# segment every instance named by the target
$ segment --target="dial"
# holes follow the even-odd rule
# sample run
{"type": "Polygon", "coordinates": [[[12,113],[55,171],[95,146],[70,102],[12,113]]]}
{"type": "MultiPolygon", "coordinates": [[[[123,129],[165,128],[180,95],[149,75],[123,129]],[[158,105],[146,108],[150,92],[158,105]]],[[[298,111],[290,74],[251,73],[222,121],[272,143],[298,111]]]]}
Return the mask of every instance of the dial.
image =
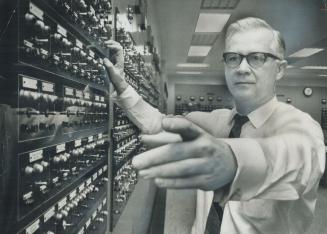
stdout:
{"type": "Polygon", "coordinates": [[[304,88],[303,92],[305,96],[309,97],[310,96],[311,96],[313,92],[312,88],[308,87],[304,88]]]}

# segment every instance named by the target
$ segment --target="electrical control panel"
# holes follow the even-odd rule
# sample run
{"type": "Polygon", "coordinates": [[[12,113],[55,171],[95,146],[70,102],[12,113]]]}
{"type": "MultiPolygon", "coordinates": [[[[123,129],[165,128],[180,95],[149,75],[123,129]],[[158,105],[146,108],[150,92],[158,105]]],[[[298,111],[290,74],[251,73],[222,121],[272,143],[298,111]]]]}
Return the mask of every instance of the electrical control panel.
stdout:
{"type": "MultiPolygon", "coordinates": [[[[4,205],[0,215],[2,228],[0,233],[39,234],[99,234],[111,232],[121,217],[138,182],[137,173],[131,166],[132,157],[146,150],[139,138],[140,130],[120,107],[113,102],[110,96],[111,89],[108,74],[103,65],[104,58],[111,58],[106,42],[110,39],[115,39],[122,44],[124,50],[125,66],[124,75],[129,84],[151,105],[158,107],[159,94],[154,77],[155,72],[151,63],[147,64],[137,47],[130,33],[119,23],[111,0],[19,0],[5,3],[7,10],[5,17],[8,21],[0,42],[0,105],[8,105],[13,113],[7,123],[13,130],[4,136],[6,140],[10,139],[3,152],[10,152],[10,156],[1,160],[1,181],[0,206],[4,205]]],[[[127,16],[132,22],[134,7],[129,6],[127,16]]]]}
{"type": "Polygon", "coordinates": [[[9,181],[4,198],[13,200],[10,206],[4,208],[12,217],[6,221],[1,232],[25,234],[40,233],[70,234],[79,233],[106,233],[109,226],[109,195],[108,191],[112,167],[109,163],[110,153],[110,132],[109,79],[103,65],[103,59],[109,56],[109,51],[104,42],[112,37],[112,13],[111,2],[106,0],[68,0],[49,1],[33,0],[11,2],[11,20],[1,43],[1,67],[7,69],[1,69],[1,103],[10,105],[14,112],[15,127],[11,130],[16,136],[10,161],[6,162],[5,170],[12,171],[5,180],[9,181]]]}

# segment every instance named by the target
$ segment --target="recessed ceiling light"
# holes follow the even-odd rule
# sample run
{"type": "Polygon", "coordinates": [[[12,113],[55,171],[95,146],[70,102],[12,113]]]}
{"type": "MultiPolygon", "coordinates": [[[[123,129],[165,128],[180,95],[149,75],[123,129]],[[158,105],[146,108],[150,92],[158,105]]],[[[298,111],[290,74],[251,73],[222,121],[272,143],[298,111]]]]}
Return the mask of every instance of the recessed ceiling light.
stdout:
{"type": "Polygon", "coordinates": [[[230,14],[226,14],[208,13],[200,13],[199,16],[195,31],[196,32],[214,33],[218,33],[221,32],[228,20],[230,16],[230,14]]]}
{"type": "Polygon", "coordinates": [[[188,56],[207,56],[211,48],[211,46],[191,46],[189,49],[188,56]]]}
{"type": "Polygon", "coordinates": [[[305,69],[320,70],[327,70],[327,66],[303,66],[305,67],[301,67],[301,69],[305,69]]]}
{"type": "Polygon", "coordinates": [[[177,74],[186,74],[191,75],[202,74],[202,72],[190,71],[178,71],[177,74]]]}
{"type": "Polygon", "coordinates": [[[184,67],[197,68],[205,68],[210,66],[209,64],[201,63],[180,63],[176,66],[180,67],[184,67]]]}
{"type": "Polygon", "coordinates": [[[293,57],[298,58],[308,57],[321,51],[325,49],[322,48],[306,48],[302,49],[290,55],[289,57],[293,57]]]}

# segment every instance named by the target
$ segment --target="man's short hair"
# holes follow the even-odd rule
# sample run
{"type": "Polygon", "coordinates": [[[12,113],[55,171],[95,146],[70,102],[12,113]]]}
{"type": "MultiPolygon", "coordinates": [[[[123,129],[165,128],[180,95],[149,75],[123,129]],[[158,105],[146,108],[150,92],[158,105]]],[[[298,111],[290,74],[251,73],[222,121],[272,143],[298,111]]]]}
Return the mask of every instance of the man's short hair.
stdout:
{"type": "Polygon", "coordinates": [[[266,29],[271,31],[276,42],[276,44],[278,55],[281,59],[284,59],[285,55],[286,45],[285,47],[285,42],[280,32],[271,27],[267,22],[259,18],[252,17],[248,17],[239,20],[229,25],[226,31],[225,40],[225,42],[233,35],[238,32],[262,28],[262,29],[266,29]]]}

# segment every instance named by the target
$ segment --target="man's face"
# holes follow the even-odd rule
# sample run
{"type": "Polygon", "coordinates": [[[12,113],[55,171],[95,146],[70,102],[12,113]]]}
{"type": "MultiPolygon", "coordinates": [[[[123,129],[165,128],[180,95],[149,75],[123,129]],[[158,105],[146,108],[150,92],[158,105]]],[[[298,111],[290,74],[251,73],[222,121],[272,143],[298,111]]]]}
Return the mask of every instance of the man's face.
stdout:
{"type": "MultiPolygon", "coordinates": [[[[255,68],[251,67],[244,57],[240,65],[234,68],[230,68],[225,63],[225,75],[227,84],[230,91],[236,101],[245,101],[259,105],[264,103],[271,99],[274,95],[275,80],[281,78],[278,75],[281,65],[281,61],[268,57],[265,63],[261,67],[255,68]]],[[[259,29],[255,30],[251,30],[243,32],[238,32],[232,35],[226,42],[225,52],[232,52],[244,55],[254,52],[263,52],[272,54],[278,57],[276,43],[273,37],[273,33],[271,31],[264,29],[259,29]]]]}

